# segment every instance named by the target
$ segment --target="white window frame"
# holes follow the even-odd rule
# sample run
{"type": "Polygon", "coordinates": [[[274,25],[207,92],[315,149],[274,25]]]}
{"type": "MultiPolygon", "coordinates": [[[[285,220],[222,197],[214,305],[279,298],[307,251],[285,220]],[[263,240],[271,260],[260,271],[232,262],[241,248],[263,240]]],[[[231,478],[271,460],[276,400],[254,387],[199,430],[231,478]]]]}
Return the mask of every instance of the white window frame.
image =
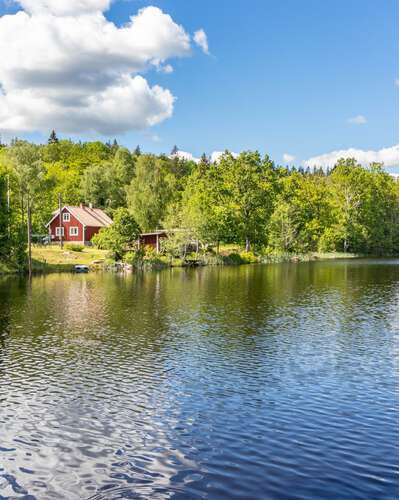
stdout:
{"type": "Polygon", "coordinates": [[[78,236],[79,234],[79,227],[75,226],[71,226],[69,229],[69,236],[78,236]]]}
{"type": "Polygon", "coordinates": [[[64,212],[62,218],[64,223],[65,222],[70,222],[70,213],[68,212],[64,212]]]}
{"type": "Polygon", "coordinates": [[[55,233],[56,237],[60,237],[60,231],[61,229],[61,234],[63,238],[64,237],[65,231],[64,232],[64,227],[61,227],[61,228],[58,226],[54,229],[56,229],[55,233]]]}

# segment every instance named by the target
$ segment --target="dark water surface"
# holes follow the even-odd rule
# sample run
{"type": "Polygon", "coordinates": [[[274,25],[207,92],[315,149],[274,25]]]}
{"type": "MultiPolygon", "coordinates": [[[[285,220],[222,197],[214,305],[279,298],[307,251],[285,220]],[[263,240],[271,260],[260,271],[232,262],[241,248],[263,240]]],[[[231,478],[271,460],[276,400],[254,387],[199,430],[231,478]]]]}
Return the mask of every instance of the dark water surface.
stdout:
{"type": "Polygon", "coordinates": [[[168,271],[129,276],[107,274],[55,275],[34,278],[31,284],[19,279],[0,281],[0,499],[180,499],[201,498],[284,499],[309,498],[366,499],[399,498],[399,261],[370,260],[168,271]]]}

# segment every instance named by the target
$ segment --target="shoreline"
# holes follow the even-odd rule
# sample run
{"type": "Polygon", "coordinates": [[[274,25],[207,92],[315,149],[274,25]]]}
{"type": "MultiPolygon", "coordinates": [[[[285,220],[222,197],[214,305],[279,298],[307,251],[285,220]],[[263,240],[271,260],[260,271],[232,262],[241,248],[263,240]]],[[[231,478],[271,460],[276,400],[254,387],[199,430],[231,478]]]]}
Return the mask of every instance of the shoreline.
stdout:
{"type": "MultiPolygon", "coordinates": [[[[295,263],[315,262],[320,261],[353,259],[370,258],[398,258],[399,256],[386,255],[380,256],[354,254],[350,253],[323,253],[313,252],[306,254],[281,254],[261,255],[251,254],[249,259],[243,251],[242,255],[236,253],[228,255],[210,256],[202,256],[194,260],[192,259],[184,260],[178,259],[168,260],[163,256],[153,259],[143,260],[139,265],[135,265],[124,262],[106,262],[105,258],[103,262],[95,261],[89,263],[86,259],[79,259],[79,255],[74,256],[75,263],[66,261],[53,263],[34,260],[33,275],[38,276],[48,274],[75,273],[74,266],[84,264],[89,266],[89,272],[109,272],[116,273],[156,271],[175,268],[186,268],[224,266],[232,267],[245,265],[264,264],[295,263]]],[[[4,277],[11,276],[26,276],[26,271],[19,271],[9,267],[5,262],[0,262],[0,276],[4,277]]]]}

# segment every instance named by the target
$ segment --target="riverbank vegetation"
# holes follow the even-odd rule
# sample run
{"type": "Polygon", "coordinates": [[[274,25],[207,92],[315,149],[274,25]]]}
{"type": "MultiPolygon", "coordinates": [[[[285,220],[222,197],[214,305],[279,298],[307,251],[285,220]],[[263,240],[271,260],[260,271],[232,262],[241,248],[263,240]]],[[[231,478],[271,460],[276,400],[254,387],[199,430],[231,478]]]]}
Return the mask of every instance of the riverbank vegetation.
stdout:
{"type": "Polygon", "coordinates": [[[37,145],[18,140],[0,148],[0,261],[10,269],[25,269],[28,233],[32,234],[33,241],[46,233],[45,225],[56,208],[60,194],[64,204],[76,205],[83,201],[105,210],[115,221],[114,227],[101,231],[94,243],[109,257],[139,266],[146,262],[161,262],[168,266],[183,263],[237,263],[278,259],[282,256],[315,255],[320,252],[339,252],[369,255],[393,255],[399,252],[399,184],[384,169],[383,165],[372,164],[365,168],[352,159],[340,160],[331,170],[292,168],[277,165],[268,157],[249,151],[241,153],[237,158],[227,151],[218,162],[212,164],[204,154],[198,164],[175,156],[143,154],[138,146],[133,152],[114,143],[89,142],[85,143],[60,140],[53,133],[47,145],[37,145]],[[135,242],[140,231],[149,231],[161,228],[174,229],[168,239],[163,241],[160,255],[136,248],[135,242]],[[236,248],[227,255],[221,249],[230,247],[236,248]],[[27,227],[30,214],[31,232],[27,227]]]}

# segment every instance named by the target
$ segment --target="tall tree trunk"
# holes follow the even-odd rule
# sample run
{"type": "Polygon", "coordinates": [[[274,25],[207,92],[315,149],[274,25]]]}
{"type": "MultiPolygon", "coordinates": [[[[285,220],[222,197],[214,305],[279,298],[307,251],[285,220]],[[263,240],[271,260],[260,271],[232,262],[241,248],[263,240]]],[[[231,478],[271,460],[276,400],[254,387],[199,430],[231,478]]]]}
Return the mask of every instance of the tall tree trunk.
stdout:
{"type": "Polygon", "coordinates": [[[28,194],[27,209],[27,223],[28,245],[28,268],[29,276],[31,279],[32,273],[32,235],[31,226],[32,228],[31,221],[31,211],[30,198],[28,194]]]}
{"type": "Polygon", "coordinates": [[[10,177],[11,176],[7,175],[7,222],[8,234],[8,238],[12,237],[11,236],[11,213],[10,194],[10,177]]]}
{"type": "Polygon", "coordinates": [[[250,239],[248,238],[246,238],[246,244],[245,251],[248,252],[249,252],[251,248],[250,243],[250,239]]]}
{"type": "Polygon", "coordinates": [[[220,243],[218,239],[216,247],[216,254],[219,255],[220,247],[220,243]]]}

